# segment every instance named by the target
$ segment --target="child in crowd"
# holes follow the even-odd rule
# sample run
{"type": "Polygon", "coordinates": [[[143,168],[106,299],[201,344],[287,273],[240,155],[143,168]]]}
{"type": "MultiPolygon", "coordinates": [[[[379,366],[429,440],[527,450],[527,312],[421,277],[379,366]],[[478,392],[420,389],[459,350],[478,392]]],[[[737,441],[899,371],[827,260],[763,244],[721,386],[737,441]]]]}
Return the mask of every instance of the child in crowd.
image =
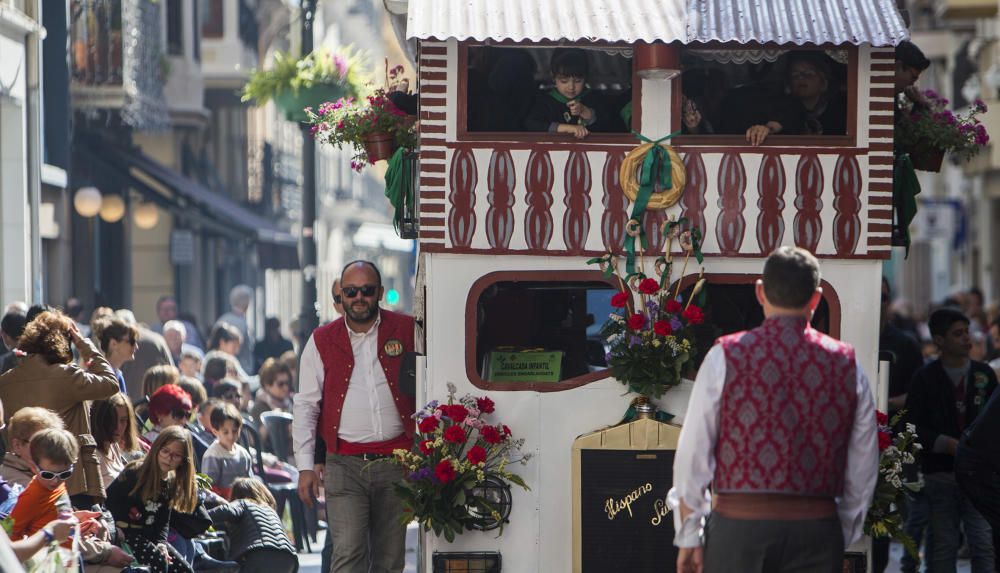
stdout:
{"type": "Polygon", "coordinates": [[[8,435],[10,450],[6,453],[0,466],[0,477],[12,485],[26,487],[35,475],[35,468],[32,462],[29,444],[35,434],[46,429],[65,430],[64,421],[54,412],[45,408],[35,407],[26,407],[17,411],[11,418],[8,425],[8,435]]]}
{"type": "Polygon", "coordinates": [[[241,410],[242,398],[242,386],[236,379],[226,378],[217,383],[213,390],[213,397],[217,398],[234,406],[239,411],[241,410]]]}
{"type": "Polygon", "coordinates": [[[193,408],[190,396],[185,391],[175,384],[168,384],[157,389],[150,398],[148,406],[149,420],[153,425],[153,429],[145,433],[145,438],[151,442],[155,441],[160,432],[167,427],[176,426],[185,427],[189,419],[193,408]]]}
{"type": "Polygon", "coordinates": [[[559,48],[554,51],[550,65],[554,87],[549,91],[538,95],[525,120],[525,128],[529,131],[543,131],[570,135],[578,139],[584,139],[592,131],[625,131],[620,117],[607,111],[600,97],[587,87],[588,64],[586,51],[578,48],[559,48]]]}
{"type": "Polygon", "coordinates": [[[200,380],[202,375],[202,356],[194,350],[182,350],[181,354],[179,358],[178,368],[182,376],[184,376],[200,380]]]}
{"type": "Polygon", "coordinates": [[[213,480],[213,491],[226,498],[230,499],[232,483],[238,478],[251,476],[252,459],[247,449],[237,443],[243,424],[243,419],[239,411],[231,404],[227,403],[213,410],[211,416],[211,423],[217,438],[207,451],[202,461],[202,472],[213,480]]]}
{"type": "Polygon", "coordinates": [[[31,459],[35,468],[35,475],[21,494],[10,516],[14,520],[10,538],[17,540],[35,533],[53,520],[70,517],[73,512],[65,482],[72,475],[74,466],[77,461],[79,449],[75,436],[64,429],[45,429],[36,433],[31,439],[29,448],[31,459]]]}
{"type": "Polygon", "coordinates": [[[275,511],[276,501],[263,482],[256,478],[240,477],[232,483],[232,502],[212,509],[208,512],[215,526],[225,528],[229,536],[229,559],[240,563],[240,572],[245,573],[289,573],[299,570],[296,552],[286,533],[281,520],[275,511]]]}
{"type": "Polygon", "coordinates": [[[143,445],[138,435],[135,416],[130,400],[122,393],[105,400],[96,401],[91,404],[91,429],[97,446],[96,450],[103,483],[107,486],[113,482],[128,462],[142,456],[144,452],[143,445]]]}
{"type": "Polygon", "coordinates": [[[215,439],[215,435],[212,430],[211,417],[213,410],[225,404],[219,398],[210,398],[203,403],[198,409],[198,415],[196,423],[194,424],[196,432],[202,440],[209,444],[213,443],[215,439]]]}
{"type": "Polygon", "coordinates": [[[197,410],[208,398],[204,385],[197,379],[182,375],[177,384],[182,389],[189,394],[192,402],[192,409],[197,410]]]}
{"type": "Polygon", "coordinates": [[[261,387],[257,394],[251,413],[253,420],[260,424],[260,414],[271,411],[279,411],[290,412],[292,404],[291,395],[292,374],[287,366],[272,358],[268,358],[263,363],[260,369],[259,375],[261,387]]]}
{"type": "Polygon", "coordinates": [[[177,551],[166,542],[172,512],[193,513],[199,504],[195,481],[195,471],[190,440],[186,430],[178,426],[169,426],[160,433],[144,460],[130,463],[107,489],[107,506],[121,529],[139,564],[149,567],[151,573],[192,573],[191,567],[177,551]]]}

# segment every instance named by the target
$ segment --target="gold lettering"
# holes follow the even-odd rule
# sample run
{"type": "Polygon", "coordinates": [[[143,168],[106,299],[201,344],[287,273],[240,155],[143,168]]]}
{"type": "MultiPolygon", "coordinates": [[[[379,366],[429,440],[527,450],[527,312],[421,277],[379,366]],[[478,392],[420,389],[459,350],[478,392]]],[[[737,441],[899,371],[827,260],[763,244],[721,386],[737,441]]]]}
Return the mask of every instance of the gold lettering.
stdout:
{"type": "Polygon", "coordinates": [[[657,499],[654,503],[654,515],[651,520],[651,524],[657,527],[671,511],[665,499],[657,499]]]}
{"type": "Polygon", "coordinates": [[[633,513],[630,505],[637,500],[643,495],[652,492],[652,484],[647,482],[631,492],[621,499],[616,501],[614,498],[607,498],[605,505],[605,509],[609,520],[614,520],[617,514],[623,510],[627,510],[630,517],[632,517],[633,513]]]}

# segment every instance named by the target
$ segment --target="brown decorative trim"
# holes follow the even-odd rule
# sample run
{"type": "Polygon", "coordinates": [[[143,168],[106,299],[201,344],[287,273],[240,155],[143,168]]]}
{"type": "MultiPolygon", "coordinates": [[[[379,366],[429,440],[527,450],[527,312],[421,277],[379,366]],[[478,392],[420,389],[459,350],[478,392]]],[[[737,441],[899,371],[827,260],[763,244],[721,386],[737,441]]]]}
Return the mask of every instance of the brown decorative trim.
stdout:
{"type": "MultiPolygon", "coordinates": [[[[893,165],[894,161],[893,156],[889,155],[872,155],[869,159],[869,166],[893,165]]],[[[888,146],[891,151],[892,145],[893,144],[881,144],[888,146]]],[[[872,144],[873,147],[878,144],[872,144]]]]}
{"type": "Polygon", "coordinates": [[[879,178],[892,179],[893,175],[893,171],[891,169],[887,170],[883,169],[869,169],[869,179],[879,178]]]}
{"type": "Polygon", "coordinates": [[[445,239],[445,232],[442,230],[423,230],[423,229],[419,231],[422,238],[428,238],[445,239]]]}
{"type": "Polygon", "coordinates": [[[419,196],[423,199],[433,199],[444,200],[446,197],[446,191],[440,191],[422,190],[419,196]]]}
{"type": "Polygon", "coordinates": [[[894,103],[891,101],[875,101],[869,103],[869,111],[894,111],[894,103]]]}
{"type": "Polygon", "coordinates": [[[427,204],[421,207],[421,213],[445,213],[445,204],[427,204]]]}
{"type": "Polygon", "coordinates": [[[892,115],[870,115],[868,120],[870,125],[893,125],[894,119],[892,115]]]}
{"type": "Polygon", "coordinates": [[[472,384],[478,388],[489,391],[519,391],[556,392],[576,388],[611,376],[610,369],[590,373],[555,383],[545,382],[526,383],[516,382],[489,382],[480,377],[476,360],[476,341],[477,307],[479,298],[488,287],[495,283],[505,281],[604,282],[617,289],[617,283],[604,278],[602,273],[598,271],[579,270],[581,271],[500,271],[489,273],[476,280],[470,288],[465,307],[465,354],[466,374],[472,384]]]}
{"type": "Polygon", "coordinates": [[[869,246],[891,246],[891,237],[869,237],[869,246]]]}
{"type": "MultiPolygon", "coordinates": [[[[891,72],[895,72],[895,64],[886,62],[876,62],[874,58],[871,65],[871,71],[891,72]]],[[[874,76],[877,77],[883,77],[881,76],[874,76]]],[[[887,77],[892,77],[890,76],[884,76],[887,77]]]]}
{"type": "Polygon", "coordinates": [[[447,80],[447,71],[421,71],[420,80],[425,81],[430,81],[447,80]]]}
{"type": "Polygon", "coordinates": [[[421,96],[420,99],[419,104],[421,108],[431,107],[438,108],[445,108],[447,104],[447,100],[448,99],[444,98],[421,96]]]}
{"type": "MultiPolygon", "coordinates": [[[[421,176],[420,181],[422,187],[438,187],[443,188],[445,185],[445,179],[442,177],[427,177],[421,176]]],[[[428,151],[421,149],[421,155],[428,151]]]]}
{"type": "Polygon", "coordinates": [[[869,221],[876,220],[892,220],[892,210],[883,210],[869,209],[868,213],[868,217],[869,221]]]}
{"type": "Polygon", "coordinates": [[[424,55],[447,55],[447,47],[445,44],[434,46],[429,46],[425,44],[427,43],[422,43],[420,52],[421,56],[424,55]]]}
{"type": "Polygon", "coordinates": [[[893,192],[893,187],[892,183],[884,182],[869,182],[869,190],[873,192],[889,193],[893,192]]]}
{"type": "Polygon", "coordinates": [[[889,139],[893,138],[894,134],[893,129],[886,129],[871,128],[869,131],[869,139],[889,139]]]}
{"type": "Polygon", "coordinates": [[[892,224],[881,224],[870,222],[868,226],[868,233],[891,232],[892,228],[892,224]]]}
{"type": "Polygon", "coordinates": [[[421,151],[420,155],[422,159],[436,159],[445,160],[447,154],[446,150],[442,149],[434,149],[432,150],[421,151]]]}
{"type": "MultiPolygon", "coordinates": [[[[466,248],[448,247],[440,250],[452,254],[483,255],[495,256],[499,254],[509,255],[553,257],[594,257],[606,254],[607,250],[588,250],[577,253],[573,253],[563,250],[519,249],[513,249],[505,250],[501,253],[491,248],[478,248],[470,247],[466,248]]],[[[762,259],[767,256],[760,253],[750,251],[726,255],[720,253],[702,252],[706,259],[724,258],[751,259],[755,258],[762,259]]],[[[864,260],[874,258],[865,254],[845,255],[838,255],[834,253],[814,255],[820,259],[855,260],[864,260]]],[[[615,250],[614,255],[624,256],[623,251],[615,250]]]]}
{"type": "Polygon", "coordinates": [[[878,206],[887,205],[892,205],[892,196],[873,196],[869,195],[868,201],[869,205],[880,205],[878,206]]]}
{"type": "MultiPolygon", "coordinates": [[[[841,314],[842,308],[839,294],[828,281],[821,279],[820,286],[823,290],[823,299],[828,303],[830,314],[830,336],[839,339],[841,330],[841,314]]],[[[760,278],[761,274],[715,273],[705,273],[704,277],[709,284],[753,284],[760,278]]],[[[681,291],[693,285],[701,277],[697,272],[680,278],[681,291]]],[[[674,281],[670,288],[676,289],[678,281],[674,281]]],[[[763,260],[767,257],[756,255],[763,260]]]]}

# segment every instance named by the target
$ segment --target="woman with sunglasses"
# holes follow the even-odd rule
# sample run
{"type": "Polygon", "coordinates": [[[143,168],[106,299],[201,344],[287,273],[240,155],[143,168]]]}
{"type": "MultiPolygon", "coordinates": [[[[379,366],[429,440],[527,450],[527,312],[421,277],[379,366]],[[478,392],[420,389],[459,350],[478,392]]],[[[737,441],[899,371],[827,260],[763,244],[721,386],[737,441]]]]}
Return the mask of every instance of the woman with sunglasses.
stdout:
{"type": "Polygon", "coordinates": [[[127,389],[121,368],[125,363],[134,359],[138,343],[139,332],[137,326],[128,324],[119,318],[112,316],[107,316],[94,321],[92,327],[92,336],[98,342],[102,352],[108,360],[114,370],[119,382],[122,394],[127,394],[127,389]]]}
{"type": "Polygon", "coordinates": [[[152,443],[164,429],[175,426],[184,428],[189,421],[193,407],[190,396],[180,386],[173,384],[168,384],[157,389],[150,398],[148,406],[149,420],[154,426],[152,430],[146,432],[143,436],[152,443]]]}
{"type": "Polygon", "coordinates": [[[176,549],[167,543],[168,530],[175,513],[191,514],[199,508],[191,443],[187,431],[180,426],[171,426],[164,429],[156,439],[144,460],[130,463],[108,489],[107,507],[114,517],[117,526],[124,531],[126,540],[139,564],[150,568],[151,573],[192,573],[192,568],[176,549]]]}
{"type": "Polygon", "coordinates": [[[276,411],[291,412],[292,405],[291,392],[292,374],[286,365],[273,358],[268,358],[262,365],[259,373],[261,385],[261,389],[257,392],[254,404],[251,410],[251,416],[255,422],[260,423],[260,415],[265,412],[276,411]]]}

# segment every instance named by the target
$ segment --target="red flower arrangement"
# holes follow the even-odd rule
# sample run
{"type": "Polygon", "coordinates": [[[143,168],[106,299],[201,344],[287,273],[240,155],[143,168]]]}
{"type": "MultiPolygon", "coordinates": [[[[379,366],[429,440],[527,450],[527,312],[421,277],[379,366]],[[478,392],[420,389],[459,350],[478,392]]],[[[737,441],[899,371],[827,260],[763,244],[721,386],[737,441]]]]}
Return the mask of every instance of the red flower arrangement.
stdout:
{"type": "Polygon", "coordinates": [[[531,455],[519,453],[524,440],[515,440],[507,425],[487,422],[484,416],[496,413],[496,404],[488,397],[466,395],[456,401],[454,386],[449,384],[449,399],[447,405],[432,401],[414,415],[419,432],[414,439],[414,445],[408,450],[395,450],[391,462],[403,467],[408,475],[394,487],[403,502],[405,522],[415,518],[424,529],[451,541],[465,529],[472,529],[484,523],[484,516],[488,516],[502,527],[502,517],[489,500],[477,490],[488,478],[529,488],[520,477],[507,470],[510,463],[526,463],[531,455]]]}
{"type": "Polygon", "coordinates": [[[894,432],[893,427],[897,427],[906,412],[900,411],[891,420],[888,415],[882,412],[876,412],[877,436],[880,458],[875,492],[864,523],[864,533],[869,536],[896,539],[916,558],[918,548],[913,539],[908,536],[903,529],[903,519],[899,510],[908,492],[916,492],[922,488],[922,478],[915,482],[905,481],[904,477],[907,473],[907,468],[916,464],[916,454],[920,449],[914,424],[906,424],[902,431],[894,432]]]}

